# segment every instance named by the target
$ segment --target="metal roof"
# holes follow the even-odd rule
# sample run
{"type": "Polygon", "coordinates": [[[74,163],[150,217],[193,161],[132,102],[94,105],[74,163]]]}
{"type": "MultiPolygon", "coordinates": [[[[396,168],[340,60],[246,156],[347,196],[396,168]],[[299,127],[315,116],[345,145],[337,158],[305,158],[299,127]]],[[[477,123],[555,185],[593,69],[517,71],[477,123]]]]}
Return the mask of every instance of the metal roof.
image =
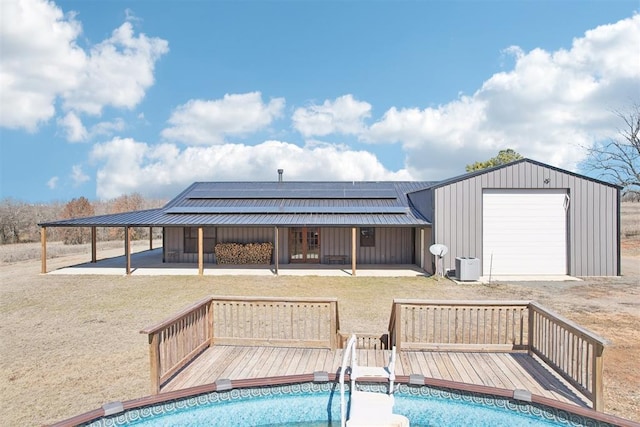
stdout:
{"type": "Polygon", "coordinates": [[[480,175],[488,173],[524,162],[539,166],[553,170],[603,185],[620,189],[623,189],[620,186],[588,176],[583,175],[553,166],[534,160],[527,158],[523,158],[505,164],[466,173],[444,180],[432,183],[430,187],[432,189],[438,188],[456,183],[480,175]]]}
{"type": "Polygon", "coordinates": [[[387,182],[199,182],[193,184],[162,208],[156,209],[49,222],[40,224],[47,227],[80,226],[112,227],[117,226],[413,226],[422,226],[431,224],[410,203],[406,194],[433,186],[433,182],[387,182]]]}

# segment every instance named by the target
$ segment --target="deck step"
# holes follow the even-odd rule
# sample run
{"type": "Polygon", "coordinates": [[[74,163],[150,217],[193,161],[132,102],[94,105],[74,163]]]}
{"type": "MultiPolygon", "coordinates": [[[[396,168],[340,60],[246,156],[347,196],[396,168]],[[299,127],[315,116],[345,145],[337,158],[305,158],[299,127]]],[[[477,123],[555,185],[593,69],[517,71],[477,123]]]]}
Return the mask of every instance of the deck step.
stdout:
{"type": "Polygon", "coordinates": [[[388,379],[391,374],[388,367],[369,366],[359,366],[352,367],[352,371],[351,376],[357,379],[376,378],[384,378],[388,379]]]}
{"type": "Polygon", "coordinates": [[[360,391],[352,390],[350,410],[349,421],[354,421],[356,425],[361,425],[357,423],[379,421],[387,419],[392,414],[394,402],[394,396],[387,394],[375,392],[360,391]]]}

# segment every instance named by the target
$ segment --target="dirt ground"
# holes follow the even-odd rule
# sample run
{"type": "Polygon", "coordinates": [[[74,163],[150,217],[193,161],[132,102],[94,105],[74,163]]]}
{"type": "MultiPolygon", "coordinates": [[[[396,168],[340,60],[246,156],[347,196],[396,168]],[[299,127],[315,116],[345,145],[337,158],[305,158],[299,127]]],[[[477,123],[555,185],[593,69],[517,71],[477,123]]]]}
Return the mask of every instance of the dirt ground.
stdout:
{"type": "MultiPolygon", "coordinates": [[[[0,396],[0,425],[38,425],[55,422],[98,407],[107,402],[137,398],[149,394],[149,368],[147,338],[138,332],[144,327],[159,321],[207,295],[310,296],[338,297],[342,331],[382,332],[386,330],[393,298],[466,299],[515,299],[534,300],[591,330],[610,341],[604,353],[605,411],[640,422],[640,240],[623,242],[623,277],[591,278],[576,282],[525,282],[484,285],[458,285],[445,279],[438,281],[421,277],[412,278],[274,277],[192,276],[128,277],[39,275],[40,261],[36,260],[0,264],[0,396]]],[[[49,269],[88,261],[88,253],[48,260],[49,269]]],[[[99,256],[114,256],[119,254],[105,249],[99,256]]]]}

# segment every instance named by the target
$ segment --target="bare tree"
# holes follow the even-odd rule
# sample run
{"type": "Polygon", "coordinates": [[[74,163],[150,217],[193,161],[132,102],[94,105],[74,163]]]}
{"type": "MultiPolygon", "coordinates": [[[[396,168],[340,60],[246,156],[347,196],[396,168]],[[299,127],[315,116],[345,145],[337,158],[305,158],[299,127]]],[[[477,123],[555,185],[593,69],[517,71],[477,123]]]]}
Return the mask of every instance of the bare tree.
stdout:
{"type": "MultiPolygon", "coordinates": [[[[138,193],[134,193],[129,195],[123,195],[111,200],[109,203],[109,209],[110,213],[121,213],[142,210],[145,202],[142,196],[138,193]]],[[[109,230],[109,235],[111,239],[124,239],[124,230],[121,228],[113,228],[109,230]]],[[[143,228],[135,227],[132,233],[132,239],[135,240],[142,238],[145,231],[143,228]]]]}
{"type": "Polygon", "coordinates": [[[3,243],[18,243],[25,240],[25,233],[23,233],[27,219],[25,213],[27,205],[26,203],[9,198],[3,200],[0,206],[0,238],[3,243]]]}
{"type": "Polygon", "coordinates": [[[613,111],[623,121],[624,127],[618,130],[618,135],[606,141],[597,143],[587,149],[588,156],[583,165],[587,171],[596,172],[600,178],[624,188],[623,194],[630,197],[631,193],[636,196],[640,195],[640,142],[639,138],[640,126],[640,103],[635,103],[626,111],[613,111]]]}
{"type": "MultiPolygon", "coordinates": [[[[90,201],[84,197],[80,197],[72,200],[66,204],[62,214],[63,218],[69,219],[72,218],[87,217],[96,214],[90,201]]],[[[81,244],[89,241],[90,237],[90,230],[84,227],[72,227],[65,229],[64,236],[64,244],[81,244]]]]}

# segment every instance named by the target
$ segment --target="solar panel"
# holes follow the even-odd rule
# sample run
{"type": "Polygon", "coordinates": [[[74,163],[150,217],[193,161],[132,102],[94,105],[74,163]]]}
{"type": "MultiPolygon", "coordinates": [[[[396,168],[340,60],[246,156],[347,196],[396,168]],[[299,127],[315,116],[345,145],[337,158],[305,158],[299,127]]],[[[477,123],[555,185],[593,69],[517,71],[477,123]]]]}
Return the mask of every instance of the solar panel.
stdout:
{"type": "Polygon", "coordinates": [[[181,207],[175,207],[167,209],[164,213],[173,214],[276,214],[373,214],[377,213],[382,214],[405,214],[411,211],[408,207],[396,206],[344,206],[338,207],[320,206],[270,206],[256,207],[252,206],[242,207],[216,206],[188,207],[185,206],[181,207]]]}
{"type": "Polygon", "coordinates": [[[197,189],[190,192],[186,197],[190,199],[301,199],[397,199],[397,193],[395,190],[385,189],[351,189],[347,190],[343,189],[285,189],[281,190],[267,189],[205,189],[199,190],[197,189]]]}

